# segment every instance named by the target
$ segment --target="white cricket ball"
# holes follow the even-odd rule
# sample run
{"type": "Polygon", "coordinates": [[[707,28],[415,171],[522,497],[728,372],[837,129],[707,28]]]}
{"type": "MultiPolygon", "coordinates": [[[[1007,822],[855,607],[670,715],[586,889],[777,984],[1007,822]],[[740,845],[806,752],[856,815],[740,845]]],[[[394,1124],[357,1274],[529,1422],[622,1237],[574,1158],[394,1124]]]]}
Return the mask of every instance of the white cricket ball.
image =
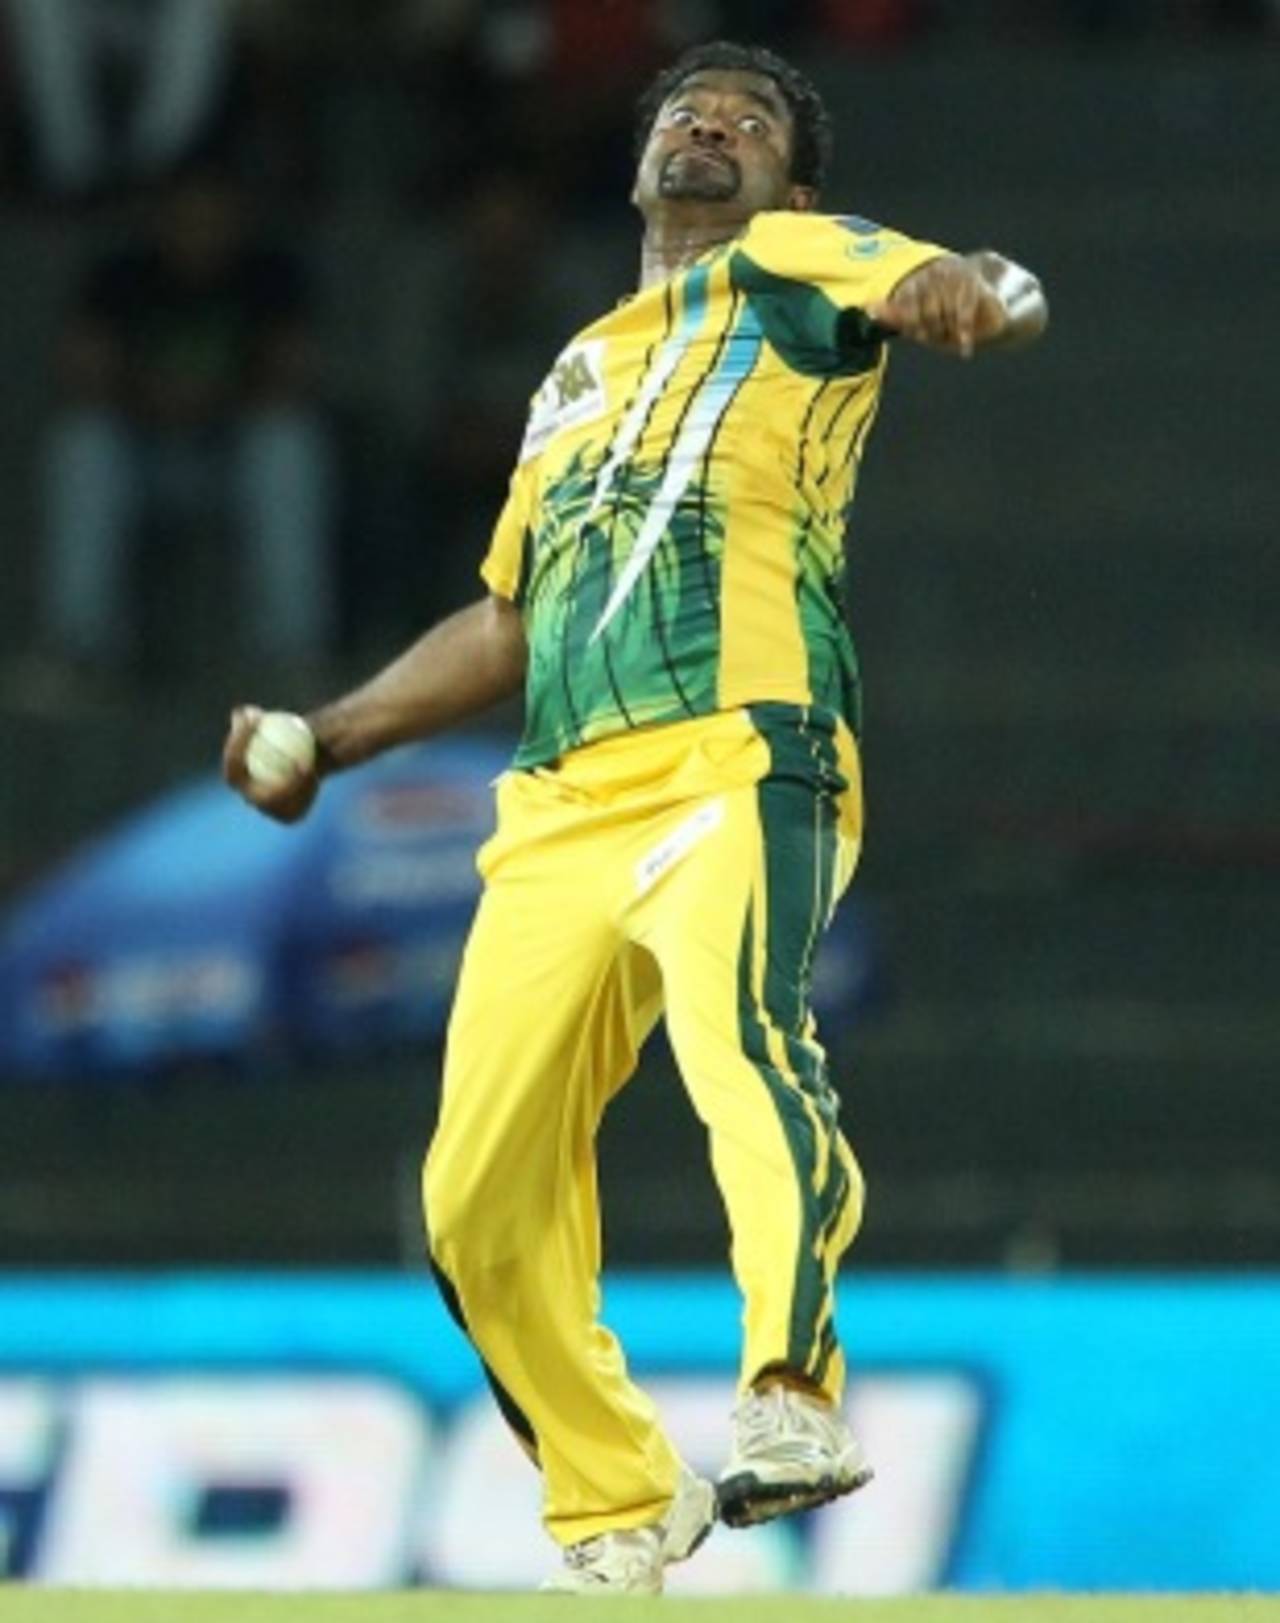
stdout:
{"type": "Polygon", "coordinates": [[[268,789],[280,788],[313,769],[316,756],[316,739],[303,716],[288,712],[270,710],[261,717],[248,743],[244,762],[250,777],[256,785],[268,789]]]}

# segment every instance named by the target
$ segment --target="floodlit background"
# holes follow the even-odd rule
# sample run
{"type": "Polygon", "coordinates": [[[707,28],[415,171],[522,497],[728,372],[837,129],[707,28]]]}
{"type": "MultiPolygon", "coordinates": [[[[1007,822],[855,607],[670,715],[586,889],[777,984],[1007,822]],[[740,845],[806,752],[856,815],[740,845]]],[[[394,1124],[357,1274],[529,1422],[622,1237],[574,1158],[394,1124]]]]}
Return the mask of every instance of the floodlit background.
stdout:
{"type": "MultiPolygon", "coordinates": [[[[829,96],[839,148],[826,202],[961,249],[993,245],[1044,277],[1054,320],[1037,351],[963,366],[915,351],[897,354],[852,521],[849,598],[867,686],[868,848],[822,965],[818,1006],[871,1198],[844,1292],[844,1332],[862,1372],[851,1397],[882,1466],[879,1486],[835,1521],[717,1546],[704,1588],[1277,1587],[1275,1384],[1280,1247],[1280,820],[1280,553],[1276,552],[1280,214],[1280,14],[1273,0],[493,0],[0,0],[0,1267],[0,1575],[223,1584],[527,1583],[538,1572],[534,1482],[482,1408],[473,1365],[441,1321],[422,1269],[417,1168],[434,1113],[442,1020],[475,883],[470,865],[517,716],[333,784],[308,828],[284,833],[253,819],[210,779],[233,701],[304,708],[351,684],[480,588],[475,573],[536,386],[565,338],[634,284],[639,229],[628,205],[634,95],[682,43],[725,34],[792,53],[829,96]],[[510,1565],[492,1572],[468,1542],[477,1506],[499,1506],[510,1565]],[[382,1513],[353,1524],[339,1461],[383,1495],[382,1513]],[[102,1513],[127,1454],[136,1492],[108,1540],[102,1513]],[[1212,1464],[1169,1479],[1150,1459],[1189,1451],[1212,1464]]],[[[735,1343],[721,1220],[698,1129],[659,1044],[604,1134],[610,1301],[693,1455],[717,1464],[735,1343]]]]}

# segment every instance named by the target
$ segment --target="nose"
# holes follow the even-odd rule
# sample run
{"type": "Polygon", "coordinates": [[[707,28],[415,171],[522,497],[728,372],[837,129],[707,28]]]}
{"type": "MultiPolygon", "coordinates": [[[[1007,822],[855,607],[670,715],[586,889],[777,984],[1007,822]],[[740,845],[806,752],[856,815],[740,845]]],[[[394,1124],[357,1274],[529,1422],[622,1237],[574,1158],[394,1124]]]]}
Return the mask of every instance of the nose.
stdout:
{"type": "Polygon", "coordinates": [[[714,114],[702,113],[690,128],[691,138],[696,142],[706,142],[724,146],[731,138],[731,128],[723,118],[714,114]]]}

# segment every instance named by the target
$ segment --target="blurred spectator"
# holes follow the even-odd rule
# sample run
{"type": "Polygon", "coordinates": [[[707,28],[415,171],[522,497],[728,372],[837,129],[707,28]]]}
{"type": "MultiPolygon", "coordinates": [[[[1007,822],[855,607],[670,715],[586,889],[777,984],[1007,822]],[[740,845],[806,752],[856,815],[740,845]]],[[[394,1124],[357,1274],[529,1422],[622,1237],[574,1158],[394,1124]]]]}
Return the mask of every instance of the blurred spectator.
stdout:
{"type": "Polygon", "coordinates": [[[441,532],[452,539],[433,573],[449,599],[460,597],[471,584],[484,530],[496,515],[495,494],[504,491],[514,451],[518,448],[529,401],[559,344],[573,330],[554,285],[549,255],[552,221],[544,203],[521,177],[498,172],[479,180],[451,225],[436,271],[430,373],[437,383],[429,430],[427,469],[432,482],[434,514],[447,520],[441,532]]]}
{"type": "Polygon", "coordinates": [[[854,47],[892,47],[909,43],[923,31],[929,19],[926,0],[816,0],[816,19],[827,38],[837,44],[854,47]]]}
{"type": "Polygon", "coordinates": [[[562,83],[582,86],[585,91],[602,92],[601,79],[630,84],[638,68],[642,74],[661,57],[665,31],[658,9],[644,0],[615,0],[603,6],[596,0],[548,0],[553,70],[562,83]]]}
{"type": "Polygon", "coordinates": [[[687,40],[723,36],[749,43],[761,41],[775,48],[789,44],[813,30],[812,18],[813,0],[683,0],[673,8],[682,26],[682,39],[687,40]]]}
{"type": "Polygon", "coordinates": [[[224,105],[232,66],[229,0],[7,0],[12,41],[37,176],[43,186],[61,195],[74,195],[163,175],[207,139],[224,105]]]}
{"type": "Polygon", "coordinates": [[[455,31],[452,47],[439,53],[449,59],[449,74],[439,91],[452,112],[438,132],[437,184],[425,191],[456,199],[487,172],[518,161],[542,192],[547,206],[588,215],[619,206],[630,184],[630,110],[634,95],[668,53],[669,31],[665,7],[641,0],[498,0],[472,9],[466,29],[455,31]]]}
{"type": "Polygon", "coordinates": [[[476,14],[482,9],[477,0],[329,0],[321,7],[312,0],[238,0],[245,23],[256,31],[312,48],[342,53],[346,56],[392,51],[400,53],[421,45],[433,47],[454,39],[474,24],[476,14]]]}
{"type": "MultiPolygon", "coordinates": [[[[224,517],[244,547],[245,623],[253,652],[288,670],[305,667],[326,655],[332,623],[331,537],[335,503],[331,448],[315,399],[315,359],[301,265],[293,255],[268,248],[254,237],[240,187],[222,171],[200,170],[171,183],[141,238],[92,265],[61,342],[60,370],[65,404],[48,446],[42,623],[49,650],[63,664],[126,671],[138,652],[138,592],[130,589],[131,553],[144,532],[172,551],[207,513],[224,517]]],[[[209,630],[220,639],[233,617],[222,615],[209,630]]]]}
{"type": "Polygon", "coordinates": [[[633,231],[616,242],[593,225],[575,228],[554,212],[524,174],[507,169],[480,176],[445,233],[437,234],[433,263],[420,262],[416,278],[417,312],[403,308],[402,327],[407,342],[414,328],[421,332],[420,370],[431,382],[431,402],[422,425],[426,447],[425,467],[430,483],[430,528],[443,542],[432,562],[432,588],[454,602],[473,593],[477,560],[494,519],[523,435],[530,398],[548,372],[560,347],[582,326],[634,287],[638,252],[633,231]]]}
{"type": "Polygon", "coordinates": [[[1207,0],[1207,9],[1211,23],[1219,29],[1246,32],[1264,32],[1280,24],[1280,7],[1275,0],[1207,0]]]}

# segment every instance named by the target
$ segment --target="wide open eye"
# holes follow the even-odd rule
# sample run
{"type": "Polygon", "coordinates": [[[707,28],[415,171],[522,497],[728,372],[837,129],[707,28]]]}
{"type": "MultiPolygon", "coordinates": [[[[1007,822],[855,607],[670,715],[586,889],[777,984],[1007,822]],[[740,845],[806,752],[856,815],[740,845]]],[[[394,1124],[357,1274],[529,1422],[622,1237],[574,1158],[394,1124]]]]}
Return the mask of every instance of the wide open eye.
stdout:
{"type": "Polygon", "coordinates": [[[687,127],[696,121],[697,115],[691,107],[683,106],[673,109],[668,113],[666,121],[669,126],[680,127],[687,127]]]}
{"type": "Polygon", "coordinates": [[[769,126],[765,120],[754,114],[745,114],[738,121],[738,128],[753,138],[760,139],[766,138],[769,133],[769,126]]]}

